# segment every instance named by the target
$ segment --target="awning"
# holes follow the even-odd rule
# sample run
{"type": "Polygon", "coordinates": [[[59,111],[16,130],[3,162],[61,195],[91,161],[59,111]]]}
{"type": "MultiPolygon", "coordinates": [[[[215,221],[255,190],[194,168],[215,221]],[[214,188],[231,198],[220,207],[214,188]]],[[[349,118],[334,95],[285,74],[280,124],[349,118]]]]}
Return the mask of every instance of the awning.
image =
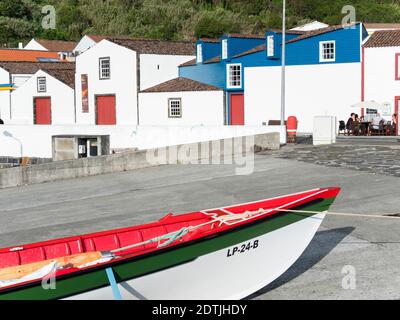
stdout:
{"type": "Polygon", "coordinates": [[[385,106],[384,105],[373,100],[369,101],[365,101],[355,104],[350,107],[354,108],[358,108],[373,109],[381,109],[385,106]]]}

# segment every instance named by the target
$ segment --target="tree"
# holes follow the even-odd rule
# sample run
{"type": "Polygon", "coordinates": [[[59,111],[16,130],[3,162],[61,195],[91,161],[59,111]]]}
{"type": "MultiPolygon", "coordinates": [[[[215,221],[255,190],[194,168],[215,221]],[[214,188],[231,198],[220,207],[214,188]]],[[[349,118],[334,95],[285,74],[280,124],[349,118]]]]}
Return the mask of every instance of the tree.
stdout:
{"type": "Polygon", "coordinates": [[[31,15],[29,10],[24,1],[20,0],[1,0],[0,3],[0,16],[2,16],[12,18],[23,18],[30,19],[31,15]]]}

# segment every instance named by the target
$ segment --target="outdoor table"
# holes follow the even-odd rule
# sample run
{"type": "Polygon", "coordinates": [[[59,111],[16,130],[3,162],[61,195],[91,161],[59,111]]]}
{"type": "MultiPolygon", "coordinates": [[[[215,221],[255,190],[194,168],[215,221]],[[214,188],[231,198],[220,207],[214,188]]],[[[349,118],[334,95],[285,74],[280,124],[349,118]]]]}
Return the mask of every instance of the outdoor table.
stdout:
{"type": "Polygon", "coordinates": [[[363,135],[367,135],[369,130],[369,125],[370,127],[371,122],[363,121],[360,124],[360,130],[363,135]]]}

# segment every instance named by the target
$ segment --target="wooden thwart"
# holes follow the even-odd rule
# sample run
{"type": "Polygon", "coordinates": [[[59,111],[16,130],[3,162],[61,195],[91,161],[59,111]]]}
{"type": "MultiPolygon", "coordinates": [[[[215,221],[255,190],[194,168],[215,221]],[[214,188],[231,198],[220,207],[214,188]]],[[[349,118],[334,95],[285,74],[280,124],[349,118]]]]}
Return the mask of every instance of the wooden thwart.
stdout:
{"type": "Polygon", "coordinates": [[[57,258],[28,264],[21,265],[0,269],[0,280],[16,280],[26,276],[35,272],[52,263],[53,262],[57,262],[57,268],[76,268],[82,265],[98,260],[102,258],[102,252],[89,252],[87,253],[78,254],[70,256],[57,258]]]}

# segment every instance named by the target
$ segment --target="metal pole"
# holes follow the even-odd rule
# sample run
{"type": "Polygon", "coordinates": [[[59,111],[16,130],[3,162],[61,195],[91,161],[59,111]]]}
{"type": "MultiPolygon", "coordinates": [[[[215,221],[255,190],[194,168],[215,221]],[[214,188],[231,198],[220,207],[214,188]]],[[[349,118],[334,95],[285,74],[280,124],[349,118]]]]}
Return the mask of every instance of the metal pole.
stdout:
{"type": "Polygon", "coordinates": [[[281,86],[281,125],[284,126],[285,124],[285,82],[286,75],[285,71],[286,67],[286,0],[283,0],[282,24],[282,65],[281,86]]]}

